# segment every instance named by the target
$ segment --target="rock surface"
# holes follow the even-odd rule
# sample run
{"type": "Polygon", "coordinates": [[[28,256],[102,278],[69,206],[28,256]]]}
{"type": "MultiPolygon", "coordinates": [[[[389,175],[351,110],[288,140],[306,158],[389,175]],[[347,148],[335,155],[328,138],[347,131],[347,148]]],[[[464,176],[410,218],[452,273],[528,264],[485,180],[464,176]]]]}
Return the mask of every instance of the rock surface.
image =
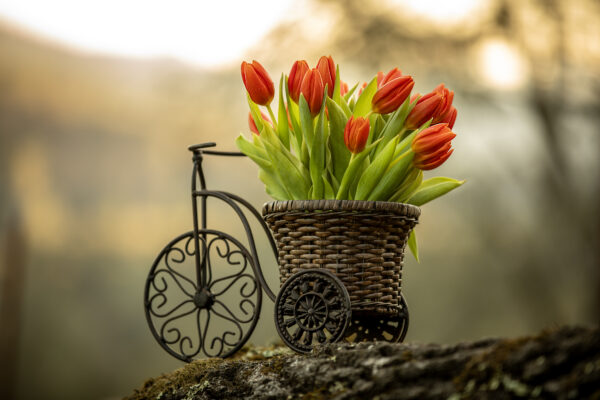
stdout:
{"type": "Polygon", "coordinates": [[[454,345],[369,343],[350,344],[344,343],[332,344],[318,348],[309,356],[298,355],[284,348],[268,349],[247,349],[240,351],[235,359],[211,359],[196,361],[168,374],[148,380],[143,386],[126,399],[188,400],[203,399],[340,399],[506,399],[517,398],[564,399],[600,399],[600,329],[565,327],[543,332],[536,336],[513,339],[492,339],[454,345]]]}

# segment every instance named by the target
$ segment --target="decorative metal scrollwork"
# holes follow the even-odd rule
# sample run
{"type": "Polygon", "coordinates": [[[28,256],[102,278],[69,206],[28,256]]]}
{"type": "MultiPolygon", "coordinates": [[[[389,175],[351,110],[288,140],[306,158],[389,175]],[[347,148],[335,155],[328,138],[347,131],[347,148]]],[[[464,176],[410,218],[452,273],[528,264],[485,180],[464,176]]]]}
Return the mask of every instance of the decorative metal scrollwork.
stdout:
{"type": "Polygon", "coordinates": [[[400,304],[397,309],[397,313],[389,315],[385,314],[378,314],[367,311],[362,312],[354,311],[352,317],[345,335],[345,340],[349,342],[384,341],[395,343],[403,341],[408,330],[409,318],[408,308],[403,296],[400,299],[400,304]]]}
{"type": "Polygon", "coordinates": [[[293,350],[304,353],[310,352],[315,345],[339,341],[343,337],[351,315],[351,306],[349,294],[340,280],[335,275],[325,270],[312,269],[296,273],[285,281],[275,302],[275,319],[276,327],[283,341],[293,350]]]}
{"type": "Polygon", "coordinates": [[[160,252],[151,269],[146,284],[144,301],[147,320],[154,337],[165,350],[180,360],[190,361],[201,354],[211,357],[226,357],[234,353],[244,345],[254,329],[258,320],[262,303],[262,289],[256,277],[254,261],[246,248],[234,238],[225,233],[211,230],[198,230],[201,266],[197,266],[193,232],[188,232],[177,237],[160,252]]]}

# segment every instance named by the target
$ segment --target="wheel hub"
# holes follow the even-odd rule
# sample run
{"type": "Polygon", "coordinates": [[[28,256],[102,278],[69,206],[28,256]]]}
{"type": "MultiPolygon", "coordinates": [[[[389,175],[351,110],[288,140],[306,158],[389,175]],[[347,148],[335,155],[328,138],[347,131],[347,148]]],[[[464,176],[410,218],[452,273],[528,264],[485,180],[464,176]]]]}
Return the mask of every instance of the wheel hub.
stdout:
{"type": "Polygon", "coordinates": [[[319,294],[312,291],[301,296],[295,304],[295,317],[299,326],[308,331],[316,331],[323,328],[324,324],[326,323],[328,310],[327,304],[324,298],[319,294]]]}
{"type": "Polygon", "coordinates": [[[214,303],[214,296],[207,288],[203,288],[198,290],[194,296],[194,303],[198,308],[203,309],[209,309],[214,303]]]}

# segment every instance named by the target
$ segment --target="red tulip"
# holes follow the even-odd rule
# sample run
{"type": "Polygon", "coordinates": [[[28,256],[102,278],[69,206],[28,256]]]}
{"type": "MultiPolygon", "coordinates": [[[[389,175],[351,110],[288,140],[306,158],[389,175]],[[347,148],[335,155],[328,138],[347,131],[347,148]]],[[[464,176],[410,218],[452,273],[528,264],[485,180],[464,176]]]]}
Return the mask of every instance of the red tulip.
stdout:
{"type": "Polygon", "coordinates": [[[367,83],[365,81],[361,86],[360,90],[359,88],[358,96],[360,96],[365,88],[367,87],[367,83]]]}
{"type": "Polygon", "coordinates": [[[435,113],[433,123],[436,124],[442,122],[443,117],[449,112],[452,106],[453,99],[454,93],[446,88],[444,84],[440,84],[435,88],[433,92],[437,93],[442,99],[435,113]]]}
{"type": "Polygon", "coordinates": [[[292,100],[296,103],[298,103],[299,99],[301,84],[305,74],[310,69],[307,62],[304,60],[297,60],[293,65],[290,71],[288,79],[288,86],[289,94],[292,100]]]}
{"type": "Polygon", "coordinates": [[[438,167],[449,158],[453,151],[451,148],[451,140],[457,135],[450,130],[447,123],[441,123],[429,127],[418,134],[413,141],[411,147],[415,155],[413,159],[413,165],[422,170],[430,170],[438,167]]]}
{"type": "Polygon", "coordinates": [[[452,129],[455,123],[456,118],[457,116],[457,112],[456,108],[452,106],[448,112],[443,116],[441,118],[440,123],[447,123],[449,128],[452,129]]]}
{"type": "Polygon", "coordinates": [[[324,84],[320,73],[317,68],[313,68],[306,73],[303,79],[300,90],[308,104],[312,116],[314,117],[319,114],[324,95],[324,84]]]}
{"type": "Polygon", "coordinates": [[[414,84],[412,77],[408,76],[401,76],[385,82],[376,92],[372,100],[372,111],[381,114],[387,114],[396,110],[406,99],[409,96],[414,84]]]}
{"type": "Polygon", "coordinates": [[[328,88],[328,96],[331,97],[333,96],[333,91],[336,78],[336,68],[333,60],[331,56],[328,57],[322,56],[319,60],[316,67],[320,72],[324,87],[326,84],[328,88]]]}
{"type": "MultiPolygon", "coordinates": [[[[436,112],[444,100],[441,94],[435,91],[433,91],[419,98],[415,106],[409,114],[405,123],[406,128],[411,130],[416,129],[429,120],[436,117],[436,112]]],[[[412,100],[414,102],[414,96],[412,100]]]]}
{"type": "Polygon", "coordinates": [[[354,154],[360,153],[365,147],[368,138],[370,126],[368,119],[361,117],[351,117],[346,124],[344,132],[344,140],[347,148],[354,154]]]}
{"type": "Polygon", "coordinates": [[[378,72],[377,77],[377,87],[379,88],[383,86],[385,84],[392,80],[402,76],[401,72],[398,68],[394,68],[384,75],[382,71],[378,72]]]}
{"type": "Polygon", "coordinates": [[[346,95],[349,91],[349,88],[347,83],[342,81],[340,81],[340,95],[342,96],[346,95]]]}
{"type": "MultiPolygon", "coordinates": [[[[258,135],[260,135],[260,133],[254,120],[251,112],[249,112],[248,117],[248,124],[251,131],[252,132],[258,135]]],[[[263,123],[267,123],[272,124],[271,120],[269,119],[267,115],[262,112],[261,111],[262,120],[263,118],[263,123]]]]}
{"type": "Polygon", "coordinates": [[[274,96],[274,86],[273,82],[266,71],[260,63],[254,60],[251,65],[244,61],[241,65],[241,73],[243,82],[253,102],[257,104],[265,106],[271,102],[274,96]]]}

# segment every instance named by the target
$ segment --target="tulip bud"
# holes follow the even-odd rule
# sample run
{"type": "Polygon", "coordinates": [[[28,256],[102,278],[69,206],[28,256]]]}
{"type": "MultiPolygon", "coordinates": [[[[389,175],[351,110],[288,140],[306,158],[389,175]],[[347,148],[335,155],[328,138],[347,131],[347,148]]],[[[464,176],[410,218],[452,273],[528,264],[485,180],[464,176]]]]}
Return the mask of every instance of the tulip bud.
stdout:
{"type": "Polygon", "coordinates": [[[405,125],[406,128],[411,130],[416,129],[426,122],[435,117],[436,117],[436,112],[443,101],[442,95],[434,91],[419,98],[415,106],[411,111],[406,120],[405,125]]]}
{"type": "Polygon", "coordinates": [[[411,147],[415,155],[413,159],[413,165],[422,170],[430,170],[438,167],[449,158],[453,151],[451,148],[451,140],[457,135],[450,130],[447,123],[443,123],[431,126],[418,134],[413,141],[411,147]]]}
{"type": "Polygon", "coordinates": [[[345,96],[349,91],[349,88],[347,83],[342,81],[340,81],[340,94],[341,96],[345,96]]]}
{"type": "Polygon", "coordinates": [[[454,125],[457,116],[457,112],[456,108],[452,106],[448,112],[441,118],[440,123],[447,123],[449,128],[452,129],[454,125]]]}
{"type": "Polygon", "coordinates": [[[446,88],[445,88],[444,84],[440,84],[435,88],[433,92],[437,93],[441,97],[441,101],[438,106],[437,110],[435,111],[433,123],[436,124],[442,122],[442,118],[449,112],[452,106],[453,99],[454,93],[446,88]]]}
{"type": "Polygon", "coordinates": [[[346,146],[352,153],[356,154],[362,152],[365,147],[368,138],[370,126],[368,119],[361,117],[351,117],[346,124],[344,132],[344,139],[346,146]]]}
{"type": "Polygon", "coordinates": [[[412,77],[408,76],[401,76],[384,83],[377,91],[372,100],[372,108],[373,112],[381,114],[387,114],[396,110],[406,99],[409,96],[414,84],[412,77]]]}
{"type": "Polygon", "coordinates": [[[274,86],[273,82],[266,71],[260,63],[254,60],[251,65],[244,61],[241,65],[241,73],[243,82],[253,102],[257,104],[265,106],[271,102],[274,96],[274,86]]]}
{"type": "Polygon", "coordinates": [[[323,86],[328,85],[328,96],[331,97],[333,96],[333,91],[336,78],[336,68],[333,60],[331,56],[328,57],[322,56],[319,60],[316,67],[319,71],[323,82],[323,86]]]}
{"type": "Polygon", "coordinates": [[[381,87],[390,81],[397,78],[402,76],[401,72],[398,68],[394,68],[384,75],[382,71],[378,72],[377,77],[377,87],[379,88],[381,87]]]}
{"type": "Polygon", "coordinates": [[[312,116],[314,117],[319,114],[324,95],[324,84],[320,73],[317,68],[313,68],[306,73],[303,79],[300,92],[304,97],[308,104],[312,116]]]}
{"type": "Polygon", "coordinates": [[[288,79],[288,86],[289,94],[292,100],[296,103],[298,103],[299,99],[301,84],[305,74],[310,69],[307,62],[304,60],[297,60],[293,65],[290,71],[288,79]]]}
{"type": "Polygon", "coordinates": [[[367,87],[367,83],[366,82],[362,82],[364,83],[362,84],[360,90],[359,88],[358,96],[360,96],[365,88],[367,87]]]}
{"type": "MultiPolygon", "coordinates": [[[[248,121],[249,129],[254,133],[258,135],[260,135],[260,133],[254,120],[251,112],[249,112],[248,117],[248,121]]],[[[272,124],[271,120],[268,118],[269,117],[262,112],[261,111],[262,120],[263,118],[263,123],[267,123],[272,124]]]]}

